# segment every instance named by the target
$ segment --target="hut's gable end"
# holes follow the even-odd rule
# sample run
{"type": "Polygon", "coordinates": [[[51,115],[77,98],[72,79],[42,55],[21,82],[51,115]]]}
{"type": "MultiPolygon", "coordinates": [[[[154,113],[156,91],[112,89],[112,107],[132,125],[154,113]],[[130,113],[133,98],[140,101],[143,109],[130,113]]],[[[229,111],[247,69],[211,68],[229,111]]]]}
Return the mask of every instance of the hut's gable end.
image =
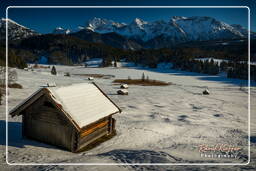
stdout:
{"type": "Polygon", "coordinates": [[[51,122],[49,123],[56,124],[67,125],[72,126],[72,125],[65,115],[60,110],[56,108],[55,104],[52,103],[51,99],[49,99],[47,95],[44,95],[42,96],[32,104],[25,109],[22,113],[29,115],[34,119],[39,120],[46,122],[51,122]]]}
{"type": "Polygon", "coordinates": [[[43,89],[40,89],[34,93],[18,105],[10,111],[10,114],[12,117],[23,114],[23,111],[28,107],[31,105],[42,96],[44,95],[44,93],[43,89]]]}
{"type": "Polygon", "coordinates": [[[74,134],[76,130],[63,113],[56,108],[54,104],[52,104],[50,99],[46,95],[42,96],[32,104],[24,110],[23,115],[23,132],[24,136],[30,138],[34,139],[51,144],[60,146],[61,147],[72,150],[72,141],[74,134]]]}

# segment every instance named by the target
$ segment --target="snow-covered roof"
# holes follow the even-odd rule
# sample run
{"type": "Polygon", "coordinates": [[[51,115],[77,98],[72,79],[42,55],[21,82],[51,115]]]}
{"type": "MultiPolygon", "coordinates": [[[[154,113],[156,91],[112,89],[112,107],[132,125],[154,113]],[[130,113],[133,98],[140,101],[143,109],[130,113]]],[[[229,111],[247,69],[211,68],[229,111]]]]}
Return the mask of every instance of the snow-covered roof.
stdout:
{"type": "Polygon", "coordinates": [[[93,84],[84,83],[82,84],[77,84],[65,87],[50,87],[48,88],[54,97],[55,100],[62,105],[63,110],[66,111],[79,126],[80,128],[98,120],[111,114],[113,114],[119,112],[119,110],[115,104],[106,97],[101,91],[98,87],[93,84]]]}
{"type": "MultiPolygon", "coordinates": [[[[50,87],[42,88],[48,90],[50,96],[62,109],[65,113],[69,115],[74,122],[81,128],[102,118],[116,113],[121,112],[121,111],[103,92],[96,84],[83,83],[81,84],[76,84],[68,86],[62,87],[50,87]]],[[[24,104],[35,95],[35,93],[24,101],[10,112],[11,113],[18,108],[24,104]]]]}

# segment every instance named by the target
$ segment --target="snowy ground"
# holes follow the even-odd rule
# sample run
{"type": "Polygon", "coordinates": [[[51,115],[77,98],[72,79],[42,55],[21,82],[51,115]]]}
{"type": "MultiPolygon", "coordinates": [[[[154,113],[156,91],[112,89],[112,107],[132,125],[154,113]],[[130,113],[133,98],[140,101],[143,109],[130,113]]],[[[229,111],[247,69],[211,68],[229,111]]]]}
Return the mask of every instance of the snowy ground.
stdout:
{"type": "MultiPolygon", "coordinates": [[[[98,74],[115,75],[115,78],[108,79],[96,78],[95,81],[123,111],[121,114],[115,116],[117,123],[116,127],[117,131],[117,136],[89,151],[76,154],[45,144],[30,140],[21,138],[21,117],[9,118],[9,163],[16,163],[100,163],[194,163],[211,162],[218,163],[222,162],[235,163],[246,163],[248,156],[248,144],[247,140],[248,130],[248,96],[247,81],[243,81],[234,79],[229,79],[219,76],[210,76],[201,74],[170,70],[157,69],[151,70],[144,70],[140,68],[85,68],[81,66],[55,66],[58,72],[57,76],[50,75],[50,69],[36,69],[33,71],[18,70],[19,83],[23,85],[24,89],[10,89],[9,96],[9,110],[40,87],[48,82],[56,82],[57,85],[65,85],[84,82],[88,82],[87,77],[79,76],[74,76],[71,74],[98,74]],[[174,83],[170,86],[158,87],[129,86],[129,96],[124,96],[115,95],[120,86],[112,84],[113,79],[124,78],[141,78],[143,71],[149,78],[174,83]],[[203,144],[209,145],[224,144],[229,144],[243,149],[237,158],[205,158],[200,156],[198,146],[203,144]],[[209,89],[211,94],[208,97],[201,94],[205,87],[209,89]],[[70,72],[71,77],[65,77],[64,72],[70,72]],[[243,85],[242,90],[239,85],[243,85]]],[[[97,170],[164,170],[168,169],[173,170],[220,170],[220,166],[122,166],[8,166],[5,164],[5,105],[0,105],[0,126],[1,130],[0,139],[0,148],[1,152],[0,159],[4,169],[17,170],[79,170],[83,169],[88,170],[92,169],[97,170]]],[[[251,152],[252,163],[248,166],[222,166],[221,170],[254,170],[256,158],[256,115],[255,117],[256,105],[251,105],[251,152]]],[[[252,104],[255,104],[256,88],[252,86],[251,91],[252,104]]]]}

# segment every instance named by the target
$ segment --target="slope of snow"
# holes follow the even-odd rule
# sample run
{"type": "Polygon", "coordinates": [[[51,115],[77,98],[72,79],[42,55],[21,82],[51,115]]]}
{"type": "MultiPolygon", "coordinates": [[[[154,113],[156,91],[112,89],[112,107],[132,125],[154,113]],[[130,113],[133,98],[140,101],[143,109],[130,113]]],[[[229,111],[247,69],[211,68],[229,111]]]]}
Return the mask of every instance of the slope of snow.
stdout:
{"type": "MultiPolygon", "coordinates": [[[[247,84],[247,80],[229,79],[219,76],[212,76],[173,70],[161,69],[148,70],[141,68],[86,68],[79,66],[56,66],[58,74],[56,77],[50,74],[50,69],[36,69],[32,71],[17,70],[19,79],[18,82],[23,85],[23,89],[10,89],[9,94],[9,110],[40,87],[48,82],[55,82],[58,86],[89,82],[84,76],[74,76],[71,74],[106,74],[115,75],[115,79],[126,79],[129,75],[132,79],[141,78],[142,72],[151,79],[172,82],[172,85],[162,87],[129,85],[129,96],[118,96],[116,93],[120,85],[111,84],[114,78],[108,79],[103,79],[97,78],[94,80],[104,91],[123,111],[121,114],[115,116],[116,122],[117,135],[113,138],[86,152],[74,154],[47,144],[27,139],[22,139],[21,134],[21,117],[9,118],[9,162],[13,162],[28,163],[32,162],[39,163],[47,162],[84,163],[132,163],[167,162],[175,163],[192,162],[237,162],[246,162],[247,150],[248,103],[247,84]],[[197,147],[202,144],[214,145],[219,143],[230,144],[243,148],[238,158],[207,158],[201,157],[197,147]],[[207,86],[211,94],[207,96],[202,95],[202,92],[207,86]],[[72,77],[65,77],[64,72],[69,72],[72,77]],[[239,84],[243,85],[242,90],[239,84]]],[[[73,169],[80,170],[88,170],[92,169],[97,170],[149,170],[150,166],[105,166],[102,168],[99,166],[64,166],[29,166],[28,169],[33,170],[69,170],[73,169]]],[[[1,144],[0,149],[3,153],[5,149],[4,145],[5,127],[5,108],[4,104],[0,106],[0,120],[2,133],[0,135],[1,144]]],[[[193,170],[192,168],[183,166],[178,167],[172,166],[168,167],[152,166],[152,170],[193,170]]],[[[251,115],[251,136],[255,136],[256,120],[255,115],[251,115]]],[[[253,86],[251,89],[251,98],[255,100],[256,94],[256,90],[253,86]]],[[[227,166],[226,170],[241,170],[236,166],[227,166]]],[[[251,148],[251,157],[256,158],[256,148],[251,148]]],[[[12,170],[21,170],[22,166],[13,166],[12,170]]],[[[0,161],[5,161],[5,154],[0,155],[0,161]]],[[[256,106],[252,105],[251,111],[253,114],[256,110],[256,106]]],[[[220,170],[211,166],[211,170],[220,170]]],[[[256,146],[254,141],[251,146],[256,146]]]]}
{"type": "Polygon", "coordinates": [[[100,67],[100,65],[101,65],[103,60],[101,59],[103,58],[93,58],[89,60],[88,59],[85,63],[87,68],[88,67],[100,67]]]}

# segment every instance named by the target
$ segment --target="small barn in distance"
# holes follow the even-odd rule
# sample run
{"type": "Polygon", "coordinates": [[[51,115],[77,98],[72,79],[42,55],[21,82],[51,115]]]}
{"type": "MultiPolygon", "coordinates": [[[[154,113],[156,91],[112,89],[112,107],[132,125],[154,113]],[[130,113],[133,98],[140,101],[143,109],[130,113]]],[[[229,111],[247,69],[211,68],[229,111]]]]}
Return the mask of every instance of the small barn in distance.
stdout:
{"type": "Polygon", "coordinates": [[[45,87],[38,90],[20,104],[10,111],[10,115],[13,117],[18,115],[22,115],[22,136],[61,147],[73,152],[78,152],[101,137],[111,135],[115,132],[115,119],[111,116],[121,112],[120,108],[95,84],[82,83],[64,87],[45,87]]]}

